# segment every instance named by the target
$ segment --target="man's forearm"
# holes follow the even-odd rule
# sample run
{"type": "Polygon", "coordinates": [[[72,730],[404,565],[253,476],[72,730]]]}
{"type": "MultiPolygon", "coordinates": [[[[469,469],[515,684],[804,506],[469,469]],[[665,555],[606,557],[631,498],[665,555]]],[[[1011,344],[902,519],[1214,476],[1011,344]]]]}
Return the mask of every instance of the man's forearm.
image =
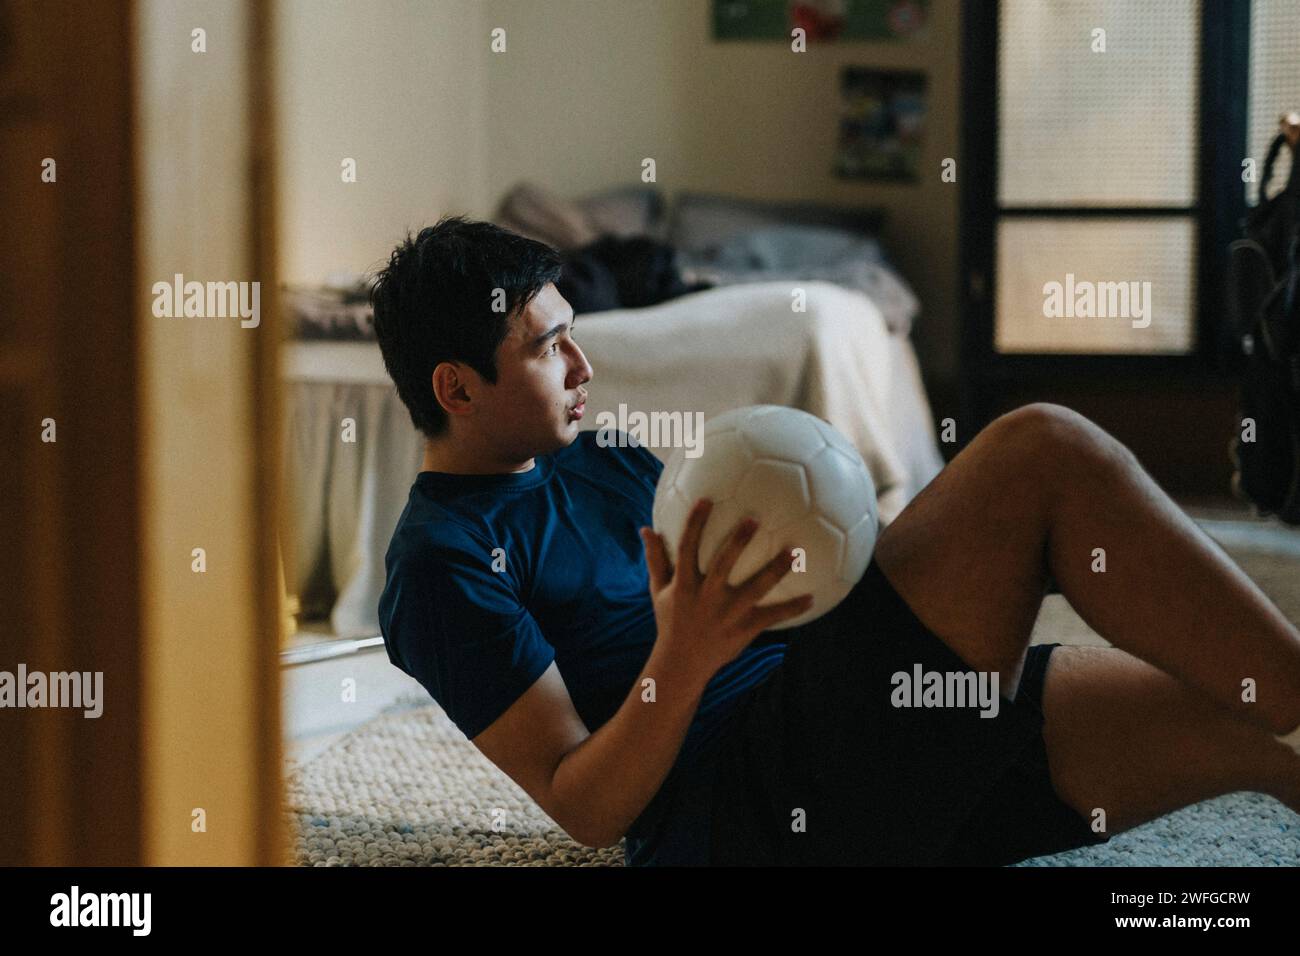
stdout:
{"type": "Polygon", "coordinates": [[[669,660],[657,642],[646,664],[620,709],[613,717],[562,758],[552,778],[552,792],[577,831],[570,835],[591,846],[609,846],[619,840],[656,794],[673,765],[711,675],[688,674],[669,660]],[[647,680],[653,680],[653,700],[645,684],[647,680]]]}

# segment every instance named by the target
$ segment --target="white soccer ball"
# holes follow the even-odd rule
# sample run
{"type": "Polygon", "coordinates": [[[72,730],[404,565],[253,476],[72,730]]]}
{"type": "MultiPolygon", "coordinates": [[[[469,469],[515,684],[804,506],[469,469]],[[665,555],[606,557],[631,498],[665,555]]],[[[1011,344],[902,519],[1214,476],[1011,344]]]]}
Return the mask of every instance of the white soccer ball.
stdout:
{"type": "Polygon", "coordinates": [[[705,525],[698,554],[702,574],[739,521],[749,516],[759,521],[759,528],[740,556],[727,581],[737,587],[786,547],[802,549],[801,560],[760,603],[762,607],[810,592],[814,602],[806,613],[771,627],[773,631],[805,624],[832,610],[850,591],[868,567],[878,532],[875,484],[857,449],[832,426],[812,414],[783,406],[759,405],[727,411],[705,422],[699,456],[688,458],[684,447],[673,450],[659,479],[653,507],[653,527],[663,538],[674,563],[689,513],[699,498],[711,498],[714,506],[705,525]]]}

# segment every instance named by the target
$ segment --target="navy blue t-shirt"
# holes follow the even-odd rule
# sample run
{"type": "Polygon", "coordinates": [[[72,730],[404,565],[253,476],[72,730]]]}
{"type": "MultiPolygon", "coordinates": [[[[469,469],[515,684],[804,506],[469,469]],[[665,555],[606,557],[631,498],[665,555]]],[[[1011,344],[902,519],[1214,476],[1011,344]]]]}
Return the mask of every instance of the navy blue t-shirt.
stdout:
{"type": "MultiPolygon", "coordinates": [[[[422,684],[468,739],[476,736],[510,708],[554,660],[581,719],[593,734],[624,704],[656,640],[656,625],[639,527],[652,524],[653,493],[663,465],[652,453],[618,432],[626,447],[599,445],[591,429],[554,454],[538,456],[528,472],[486,475],[419,472],[386,554],[387,579],[378,612],[389,660],[422,684]]],[[[708,863],[710,757],[736,705],[783,662],[785,643],[754,643],[711,678],[668,779],[627,833],[625,848],[628,865],[695,865],[708,863]]]]}

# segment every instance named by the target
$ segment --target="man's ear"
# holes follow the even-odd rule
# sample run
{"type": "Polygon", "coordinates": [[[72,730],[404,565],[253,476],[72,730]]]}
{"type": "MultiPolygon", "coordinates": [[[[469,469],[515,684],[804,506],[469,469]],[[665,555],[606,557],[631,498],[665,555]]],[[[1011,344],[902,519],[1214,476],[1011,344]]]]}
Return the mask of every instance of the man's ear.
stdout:
{"type": "Polygon", "coordinates": [[[435,397],[441,407],[450,415],[466,414],[470,409],[475,383],[469,379],[474,375],[473,370],[460,363],[450,362],[441,362],[433,371],[431,383],[435,397]]]}

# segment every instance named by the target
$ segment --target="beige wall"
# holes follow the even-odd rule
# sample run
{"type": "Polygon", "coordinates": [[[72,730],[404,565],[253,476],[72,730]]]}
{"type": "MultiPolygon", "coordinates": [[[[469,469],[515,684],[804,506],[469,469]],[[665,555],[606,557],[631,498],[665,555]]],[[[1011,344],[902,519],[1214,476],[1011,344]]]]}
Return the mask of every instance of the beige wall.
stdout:
{"type": "Polygon", "coordinates": [[[485,178],[487,141],[485,79],[487,49],[481,0],[280,0],[275,6],[275,77],[279,119],[280,272],[287,282],[316,282],[337,271],[364,271],[380,264],[408,227],[415,229],[445,212],[462,211],[482,217],[490,212],[485,178]],[[357,161],[357,182],[343,183],[340,164],[346,156],[357,161]]]}
{"type": "Polygon", "coordinates": [[[489,216],[504,189],[524,178],[567,195],[638,181],[643,157],[655,158],[659,185],[669,196],[683,189],[885,207],[890,213],[886,245],[923,301],[916,342],[931,379],[950,378],[956,358],[957,186],[939,181],[941,159],[957,155],[958,0],[934,0],[928,33],[909,42],[826,45],[795,55],[785,43],[713,43],[707,0],[441,0],[433,6],[281,0],[281,79],[286,123],[283,198],[285,275],[309,281],[343,265],[361,269],[383,253],[404,225],[456,210],[489,216]],[[930,75],[930,107],[921,185],[847,183],[830,174],[837,131],[840,67],[847,64],[922,69],[930,75]],[[365,159],[357,186],[340,185],[337,165],[343,154],[365,159]],[[490,30],[504,27],[508,51],[494,54],[488,49],[490,30]]]}

